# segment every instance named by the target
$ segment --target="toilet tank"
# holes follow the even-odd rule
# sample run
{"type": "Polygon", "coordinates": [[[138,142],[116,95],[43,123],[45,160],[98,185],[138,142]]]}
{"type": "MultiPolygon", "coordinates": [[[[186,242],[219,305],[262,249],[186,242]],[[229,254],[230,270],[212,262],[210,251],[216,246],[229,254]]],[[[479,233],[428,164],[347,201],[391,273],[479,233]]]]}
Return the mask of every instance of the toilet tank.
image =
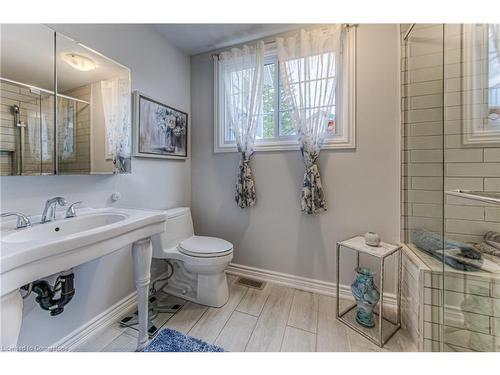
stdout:
{"type": "Polygon", "coordinates": [[[193,223],[189,206],[170,209],[165,211],[167,218],[165,225],[165,230],[162,234],[154,236],[152,239],[153,251],[153,257],[158,258],[162,258],[161,253],[162,249],[168,249],[177,246],[182,241],[194,235],[193,223]]]}

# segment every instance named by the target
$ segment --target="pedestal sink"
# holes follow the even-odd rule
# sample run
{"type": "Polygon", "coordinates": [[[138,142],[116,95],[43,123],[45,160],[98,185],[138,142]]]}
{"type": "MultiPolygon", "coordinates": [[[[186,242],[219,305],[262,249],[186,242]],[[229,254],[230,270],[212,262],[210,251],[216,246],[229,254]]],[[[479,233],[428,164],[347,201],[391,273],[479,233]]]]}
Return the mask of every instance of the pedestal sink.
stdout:
{"type": "Polygon", "coordinates": [[[81,232],[102,227],[107,225],[116,223],[124,220],[129,217],[123,213],[116,213],[102,212],[80,217],[76,217],[69,220],[50,222],[43,225],[36,225],[28,229],[20,230],[8,234],[1,238],[3,243],[23,243],[48,241],[60,239],[68,236],[77,235],[81,232]]]}
{"type": "Polygon", "coordinates": [[[34,224],[31,228],[15,229],[15,220],[3,221],[1,228],[0,272],[1,344],[3,350],[11,350],[16,347],[22,318],[22,299],[19,291],[20,287],[34,281],[96,259],[131,245],[135,276],[139,314],[139,332],[137,349],[141,350],[147,343],[148,338],[147,327],[147,306],[151,259],[151,236],[163,232],[166,218],[164,212],[130,209],[107,208],[95,209],[86,208],[79,210],[78,218],[60,219],[46,224],[34,224]]]}

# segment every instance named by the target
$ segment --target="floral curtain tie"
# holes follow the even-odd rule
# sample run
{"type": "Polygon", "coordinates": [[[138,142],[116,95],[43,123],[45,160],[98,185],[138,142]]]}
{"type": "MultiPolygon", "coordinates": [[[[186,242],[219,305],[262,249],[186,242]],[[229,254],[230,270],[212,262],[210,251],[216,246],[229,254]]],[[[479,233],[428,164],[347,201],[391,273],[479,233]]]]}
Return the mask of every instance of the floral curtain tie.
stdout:
{"type": "Polygon", "coordinates": [[[249,164],[251,155],[246,155],[248,153],[242,152],[238,170],[237,177],[235,193],[235,200],[237,204],[240,208],[245,208],[254,206],[256,202],[256,194],[254,182],[251,168],[249,164]]]}
{"type": "Polygon", "coordinates": [[[305,169],[302,190],[301,205],[302,211],[308,214],[313,214],[322,212],[327,210],[327,206],[322,185],[317,161],[320,153],[315,151],[309,152],[302,150],[302,153],[305,165],[305,169]]]}

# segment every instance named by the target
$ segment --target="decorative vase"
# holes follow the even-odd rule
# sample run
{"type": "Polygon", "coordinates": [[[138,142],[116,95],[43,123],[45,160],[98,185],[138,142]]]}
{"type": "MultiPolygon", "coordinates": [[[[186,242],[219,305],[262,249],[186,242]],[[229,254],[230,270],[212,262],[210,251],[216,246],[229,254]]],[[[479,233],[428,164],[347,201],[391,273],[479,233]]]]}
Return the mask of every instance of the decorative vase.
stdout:
{"type": "Polygon", "coordinates": [[[356,274],[356,278],[351,285],[351,290],[357,304],[356,320],[360,325],[371,328],[375,326],[373,310],[378,302],[380,297],[379,291],[377,289],[374,284],[373,273],[369,268],[359,267],[355,269],[356,274]]]}
{"type": "Polygon", "coordinates": [[[378,247],[381,241],[380,237],[377,233],[373,232],[368,232],[364,234],[365,242],[368,246],[378,247]]]}

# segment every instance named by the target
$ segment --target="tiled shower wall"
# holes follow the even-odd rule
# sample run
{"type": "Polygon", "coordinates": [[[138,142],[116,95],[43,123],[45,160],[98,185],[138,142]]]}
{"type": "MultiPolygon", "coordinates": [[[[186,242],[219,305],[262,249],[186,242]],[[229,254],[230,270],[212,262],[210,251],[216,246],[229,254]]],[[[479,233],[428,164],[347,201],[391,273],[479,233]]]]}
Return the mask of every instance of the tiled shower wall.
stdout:
{"type": "Polygon", "coordinates": [[[407,249],[403,249],[403,263],[401,291],[402,291],[401,311],[402,325],[406,330],[413,343],[420,351],[423,349],[422,320],[422,302],[423,300],[421,290],[421,281],[423,273],[420,270],[419,264],[422,263],[407,249]]]}
{"type": "MultiPolygon", "coordinates": [[[[500,231],[500,208],[494,206],[443,194],[443,190],[462,189],[500,192],[500,147],[463,147],[462,142],[462,93],[467,89],[462,82],[462,28],[459,24],[449,25],[436,25],[423,24],[414,26],[407,46],[402,40],[403,141],[402,190],[403,210],[403,238],[407,239],[411,229],[420,227],[439,232],[444,232],[447,237],[466,242],[479,242],[486,231],[491,230],[500,231]]],[[[480,98],[487,98],[487,88],[473,87],[480,98]]],[[[403,36],[406,27],[402,27],[403,36]]]]}
{"type": "Polygon", "coordinates": [[[24,140],[23,174],[40,174],[40,172],[51,173],[53,169],[52,164],[52,159],[50,149],[47,154],[50,156],[41,162],[41,151],[42,143],[40,130],[41,112],[43,110],[46,121],[50,129],[46,129],[49,136],[52,136],[53,128],[51,127],[52,121],[53,99],[49,96],[42,96],[37,93],[31,92],[29,88],[14,84],[2,81],[0,84],[0,171],[1,175],[9,175],[16,171],[16,143],[18,142],[19,132],[14,123],[14,115],[12,111],[12,106],[17,104],[20,108],[20,121],[26,124],[24,140]]]}
{"type": "MultiPolygon", "coordinates": [[[[91,131],[90,104],[74,101],[75,114],[74,121],[74,137],[73,141],[74,147],[74,155],[66,161],[59,157],[59,169],[62,174],[88,174],[91,170],[91,141],[90,143],[91,131]]],[[[91,103],[91,85],[89,84],[64,92],[65,95],[91,103]]],[[[67,119],[64,114],[60,114],[59,120],[59,127],[65,126],[67,119]]]]}
{"type": "Polygon", "coordinates": [[[402,26],[401,51],[402,59],[401,63],[402,71],[402,136],[402,203],[402,238],[409,241],[412,228],[422,227],[440,232],[442,227],[443,181],[443,151],[442,100],[443,95],[442,32],[442,25],[415,25],[411,33],[409,41],[405,43],[403,37],[409,25],[402,26]]]}
{"type": "MultiPolygon", "coordinates": [[[[500,145],[493,147],[466,147],[462,146],[463,98],[464,94],[472,91],[474,99],[474,105],[483,105],[488,103],[488,80],[478,76],[474,78],[472,88],[463,82],[462,63],[465,59],[462,46],[462,36],[463,28],[459,25],[445,25],[445,75],[444,94],[445,164],[445,190],[459,189],[500,192],[500,145]]],[[[500,232],[500,209],[498,205],[485,204],[452,196],[447,196],[445,202],[445,232],[447,236],[466,242],[481,242],[485,232],[491,230],[500,232]]],[[[481,58],[486,59],[486,55],[481,58]]]]}
{"type": "MultiPolygon", "coordinates": [[[[14,115],[11,109],[13,105],[18,105],[20,109],[20,121],[26,124],[24,140],[23,175],[37,175],[41,173],[53,173],[53,97],[31,92],[29,88],[7,82],[0,82],[0,175],[7,175],[16,174],[16,143],[18,142],[19,132],[14,123],[14,115]],[[45,128],[41,129],[41,111],[45,117],[45,128]],[[42,153],[42,147],[50,148],[42,153]],[[41,136],[44,130],[46,139],[41,136]]],[[[74,137],[74,155],[68,160],[60,160],[59,171],[66,174],[90,174],[90,160],[91,156],[90,143],[91,128],[90,115],[90,105],[75,101],[74,137]]],[[[86,85],[64,93],[65,94],[89,102],[91,101],[91,85],[86,85]]],[[[59,113],[59,126],[62,126],[66,119],[64,113],[59,113]]],[[[69,100],[61,98],[60,100],[69,100]]]]}
{"type": "MultiPolygon", "coordinates": [[[[462,62],[465,55],[462,50],[462,27],[458,25],[428,25],[415,25],[407,44],[402,41],[402,153],[402,237],[405,242],[411,242],[411,229],[421,227],[440,233],[444,233],[446,237],[465,242],[480,242],[484,233],[489,230],[500,231],[500,207],[443,194],[445,190],[459,189],[500,192],[500,147],[464,147],[462,141],[462,101],[464,90],[474,90],[475,104],[483,104],[487,97],[487,89],[480,86],[480,78],[475,87],[465,87],[462,75],[462,62]]],[[[488,272],[465,273],[446,267],[444,274],[442,264],[415,249],[415,252],[422,260],[420,282],[405,264],[403,318],[409,331],[423,343],[422,350],[466,350],[499,351],[500,298],[497,292],[499,281],[488,272]],[[409,286],[418,285],[418,291],[409,286]]],[[[401,36],[408,29],[403,25],[401,36]]]]}

